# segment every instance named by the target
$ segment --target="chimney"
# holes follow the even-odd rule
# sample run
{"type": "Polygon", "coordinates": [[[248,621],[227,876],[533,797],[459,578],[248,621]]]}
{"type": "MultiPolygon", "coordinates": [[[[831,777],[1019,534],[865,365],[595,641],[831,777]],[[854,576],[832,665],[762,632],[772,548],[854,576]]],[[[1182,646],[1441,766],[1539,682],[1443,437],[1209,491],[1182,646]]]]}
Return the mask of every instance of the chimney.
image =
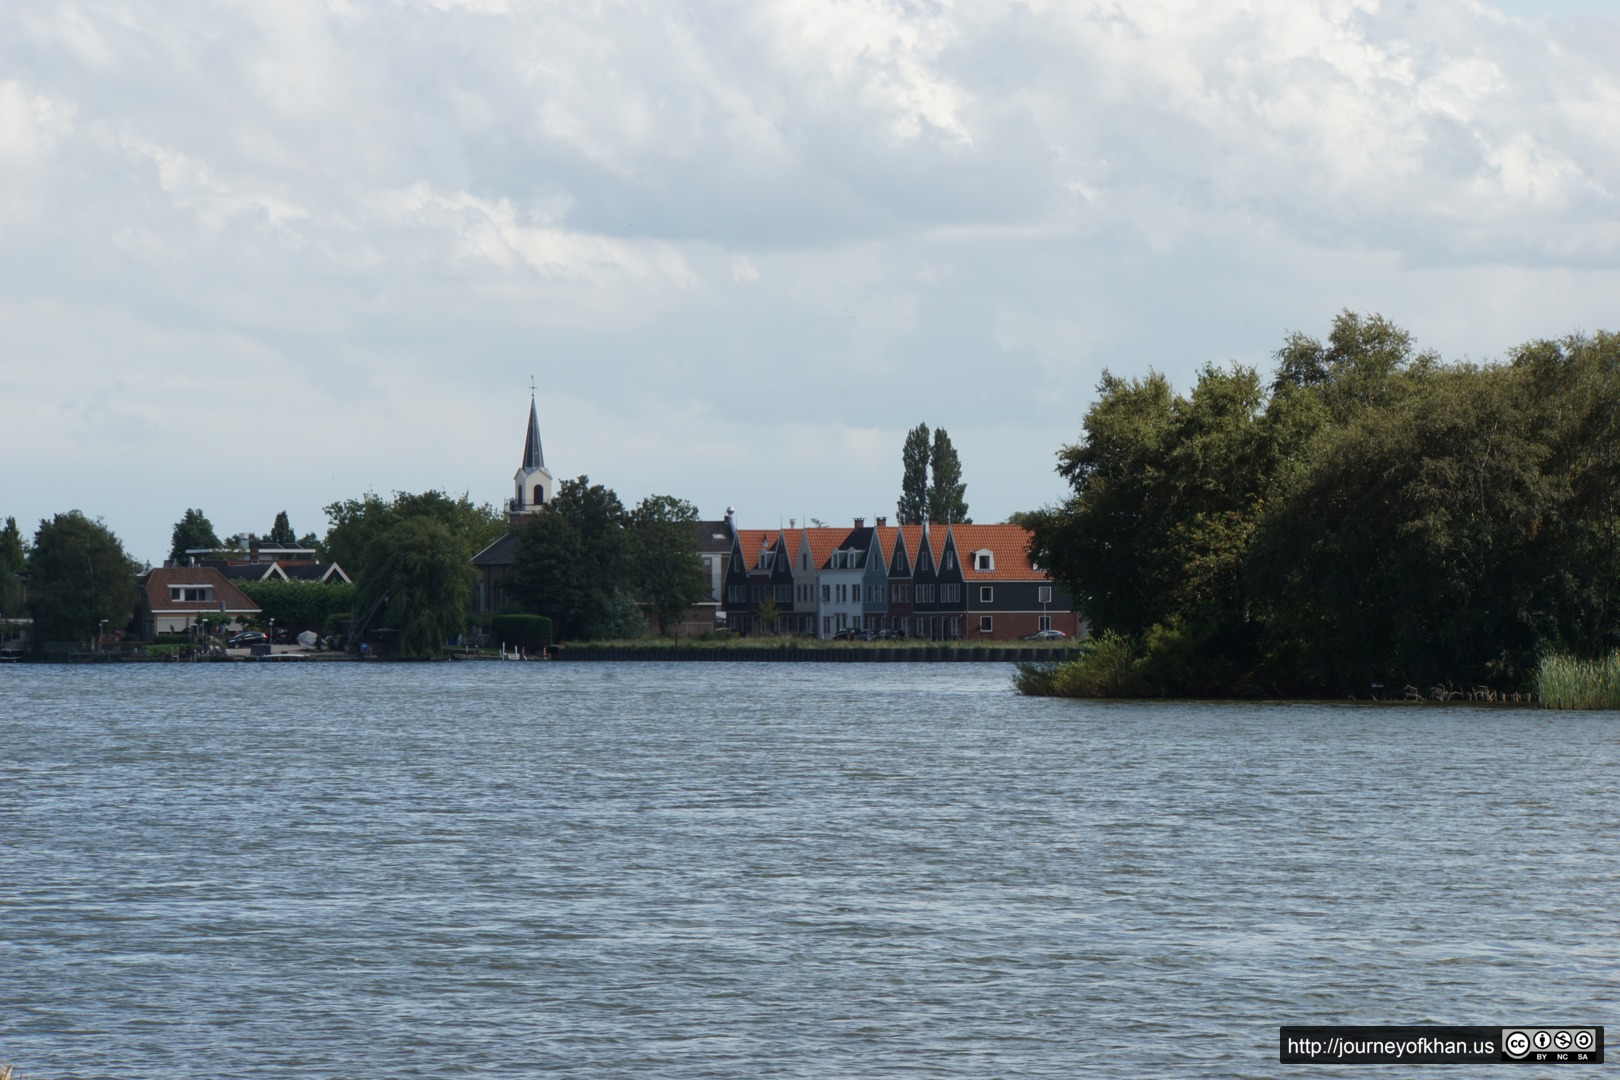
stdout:
{"type": "Polygon", "coordinates": [[[881,528],[886,527],[886,516],[878,516],[876,519],[876,527],[881,528]]]}
{"type": "Polygon", "coordinates": [[[854,517],[854,528],[859,529],[864,527],[864,517],[854,517]]]}

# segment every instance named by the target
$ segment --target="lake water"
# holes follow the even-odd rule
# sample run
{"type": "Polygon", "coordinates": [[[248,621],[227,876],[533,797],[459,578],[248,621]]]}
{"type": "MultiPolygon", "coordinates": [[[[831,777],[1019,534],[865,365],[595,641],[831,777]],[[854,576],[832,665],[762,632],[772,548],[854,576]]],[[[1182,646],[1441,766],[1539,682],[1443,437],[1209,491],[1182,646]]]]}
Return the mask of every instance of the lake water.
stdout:
{"type": "Polygon", "coordinates": [[[1434,706],[1093,703],[1018,698],[1005,665],[488,664],[0,668],[0,1056],[26,1077],[760,1076],[1277,1076],[1277,1026],[1286,1023],[1620,1023],[1620,715],[1434,706]]]}

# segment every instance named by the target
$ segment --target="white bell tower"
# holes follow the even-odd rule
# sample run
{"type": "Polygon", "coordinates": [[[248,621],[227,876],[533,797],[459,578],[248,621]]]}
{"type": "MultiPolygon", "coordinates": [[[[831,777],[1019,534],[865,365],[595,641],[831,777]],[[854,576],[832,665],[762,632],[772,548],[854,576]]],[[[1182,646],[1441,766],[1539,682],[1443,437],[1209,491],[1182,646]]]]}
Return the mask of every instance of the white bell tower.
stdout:
{"type": "Polygon", "coordinates": [[[509,504],[508,513],[512,519],[536,512],[552,500],[554,478],[545,465],[535,400],[531,386],[531,405],[522,462],[514,477],[515,497],[509,504]]]}

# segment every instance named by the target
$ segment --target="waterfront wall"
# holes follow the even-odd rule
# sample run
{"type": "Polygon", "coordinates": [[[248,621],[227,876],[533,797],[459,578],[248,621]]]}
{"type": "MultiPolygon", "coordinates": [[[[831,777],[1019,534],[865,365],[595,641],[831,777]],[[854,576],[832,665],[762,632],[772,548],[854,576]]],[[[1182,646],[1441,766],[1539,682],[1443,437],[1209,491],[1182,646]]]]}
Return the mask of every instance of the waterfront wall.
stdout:
{"type": "Polygon", "coordinates": [[[886,647],[878,646],[859,648],[743,647],[735,648],[715,647],[691,648],[616,646],[569,646],[551,651],[551,659],[565,661],[687,661],[849,663],[986,662],[1059,661],[1071,659],[1078,653],[1076,648],[1012,647],[886,647]]]}

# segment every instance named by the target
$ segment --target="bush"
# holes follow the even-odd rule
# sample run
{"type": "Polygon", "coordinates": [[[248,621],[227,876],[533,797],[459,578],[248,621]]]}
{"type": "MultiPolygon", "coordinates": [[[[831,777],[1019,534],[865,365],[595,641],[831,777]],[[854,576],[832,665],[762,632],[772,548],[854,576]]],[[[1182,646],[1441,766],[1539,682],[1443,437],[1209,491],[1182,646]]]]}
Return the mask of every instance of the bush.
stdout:
{"type": "Polygon", "coordinates": [[[493,639],[513,648],[520,648],[532,654],[549,647],[552,641],[552,620],[545,616],[521,614],[496,614],[491,619],[491,632],[493,639]]]}
{"type": "Polygon", "coordinates": [[[356,590],[354,585],[341,582],[326,583],[302,580],[284,581],[273,579],[238,583],[238,587],[262,609],[262,620],[274,619],[276,625],[300,630],[326,628],[334,615],[348,616],[355,606],[356,590]]]}
{"type": "Polygon", "coordinates": [[[1106,631],[1081,643],[1079,656],[1062,663],[1020,663],[1015,678],[1015,687],[1022,693],[1033,696],[1089,697],[1121,697],[1140,696],[1142,691],[1136,668],[1138,663],[1136,649],[1131,640],[1112,631],[1106,631]]]}

